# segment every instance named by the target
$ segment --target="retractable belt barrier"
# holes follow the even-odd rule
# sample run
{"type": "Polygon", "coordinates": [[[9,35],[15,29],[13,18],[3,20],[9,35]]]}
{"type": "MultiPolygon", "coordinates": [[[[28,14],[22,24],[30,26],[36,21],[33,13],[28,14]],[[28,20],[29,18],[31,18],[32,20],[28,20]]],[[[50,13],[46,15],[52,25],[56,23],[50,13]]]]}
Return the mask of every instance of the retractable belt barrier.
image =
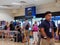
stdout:
{"type": "Polygon", "coordinates": [[[17,36],[19,32],[18,31],[14,31],[6,30],[0,30],[0,31],[2,38],[2,42],[4,38],[5,33],[6,34],[8,34],[7,37],[9,38],[13,37],[11,38],[15,37],[16,38],[16,43],[17,41],[17,36]],[[14,35],[15,33],[17,35],[15,36],[14,35]],[[14,36],[11,36],[9,35],[13,35],[14,36]],[[13,33],[14,34],[12,34],[12,33],[13,33]]]}

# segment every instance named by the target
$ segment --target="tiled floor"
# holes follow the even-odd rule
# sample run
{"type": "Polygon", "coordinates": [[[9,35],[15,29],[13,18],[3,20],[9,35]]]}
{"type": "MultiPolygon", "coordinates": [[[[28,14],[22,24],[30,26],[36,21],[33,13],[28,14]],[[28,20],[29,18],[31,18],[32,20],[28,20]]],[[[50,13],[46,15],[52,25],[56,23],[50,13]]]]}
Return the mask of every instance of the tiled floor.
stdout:
{"type": "Polygon", "coordinates": [[[0,45],[25,45],[23,44],[19,42],[20,43],[9,41],[0,41],[0,45]]]}
{"type": "MultiPolygon", "coordinates": [[[[0,45],[24,45],[24,44],[19,42],[19,43],[11,41],[5,41],[7,40],[4,41],[0,40],[0,45]]],[[[56,43],[56,45],[60,45],[60,43],[56,43]]]]}

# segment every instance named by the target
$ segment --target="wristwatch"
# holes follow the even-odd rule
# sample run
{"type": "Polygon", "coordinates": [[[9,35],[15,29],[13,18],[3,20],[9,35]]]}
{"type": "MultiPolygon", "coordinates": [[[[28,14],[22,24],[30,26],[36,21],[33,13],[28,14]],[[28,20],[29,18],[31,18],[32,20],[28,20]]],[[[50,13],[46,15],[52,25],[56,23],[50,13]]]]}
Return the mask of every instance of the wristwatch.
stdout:
{"type": "Polygon", "coordinates": [[[47,39],[46,35],[44,38],[45,39],[47,39]]]}

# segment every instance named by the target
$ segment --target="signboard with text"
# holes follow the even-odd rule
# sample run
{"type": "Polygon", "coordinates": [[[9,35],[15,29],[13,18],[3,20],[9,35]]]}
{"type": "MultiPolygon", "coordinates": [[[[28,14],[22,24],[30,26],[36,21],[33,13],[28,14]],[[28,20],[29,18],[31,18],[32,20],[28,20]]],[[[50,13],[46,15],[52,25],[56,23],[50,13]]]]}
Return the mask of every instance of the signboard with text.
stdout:
{"type": "Polygon", "coordinates": [[[29,7],[25,8],[25,17],[32,17],[36,15],[36,7],[34,5],[33,7],[29,7]]]}

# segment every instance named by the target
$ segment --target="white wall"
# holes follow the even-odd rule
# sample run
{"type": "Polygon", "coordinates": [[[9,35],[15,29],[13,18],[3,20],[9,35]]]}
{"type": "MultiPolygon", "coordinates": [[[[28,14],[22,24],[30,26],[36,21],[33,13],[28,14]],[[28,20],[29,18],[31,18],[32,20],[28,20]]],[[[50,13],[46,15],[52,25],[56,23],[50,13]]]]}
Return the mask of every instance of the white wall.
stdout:
{"type": "Polygon", "coordinates": [[[9,10],[1,10],[0,8],[0,22],[1,20],[8,21],[9,22],[14,20],[13,16],[12,15],[9,10]]]}

